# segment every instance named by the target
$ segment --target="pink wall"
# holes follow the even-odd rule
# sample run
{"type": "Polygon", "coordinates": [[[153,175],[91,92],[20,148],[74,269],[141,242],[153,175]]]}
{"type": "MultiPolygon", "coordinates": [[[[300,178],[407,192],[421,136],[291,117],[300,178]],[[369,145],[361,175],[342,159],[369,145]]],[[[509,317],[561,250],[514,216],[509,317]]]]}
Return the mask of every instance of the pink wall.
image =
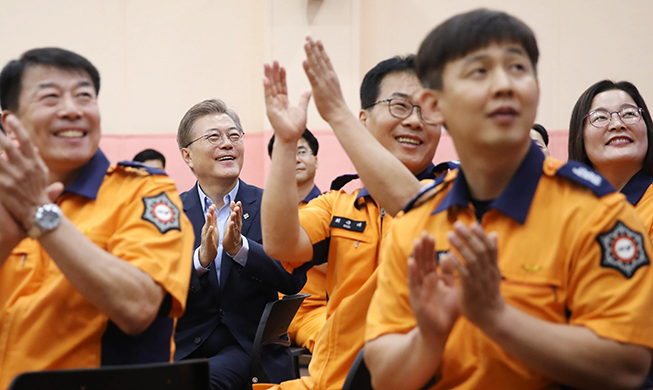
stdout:
{"type": "MultiPolygon", "coordinates": [[[[175,182],[180,193],[187,190],[195,183],[195,177],[182,159],[176,143],[176,134],[157,134],[123,135],[107,134],[102,137],[100,147],[112,163],[125,160],[131,160],[135,154],[146,148],[152,148],[158,150],[166,157],[168,174],[175,182]]],[[[355,172],[353,165],[338,142],[332,130],[313,130],[320,143],[320,147],[318,155],[319,165],[316,176],[316,183],[321,190],[328,190],[331,182],[334,178],[342,174],[355,172]]],[[[244,165],[241,178],[250,184],[264,187],[270,163],[267,153],[267,143],[273,132],[266,131],[255,133],[247,133],[244,138],[246,152],[244,165]]],[[[567,137],[568,131],[549,131],[550,142],[549,146],[552,156],[566,162],[567,156],[567,137]]],[[[450,137],[447,133],[443,132],[437,153],[434,158],[435,163],[458,159],[450,137]]]]}

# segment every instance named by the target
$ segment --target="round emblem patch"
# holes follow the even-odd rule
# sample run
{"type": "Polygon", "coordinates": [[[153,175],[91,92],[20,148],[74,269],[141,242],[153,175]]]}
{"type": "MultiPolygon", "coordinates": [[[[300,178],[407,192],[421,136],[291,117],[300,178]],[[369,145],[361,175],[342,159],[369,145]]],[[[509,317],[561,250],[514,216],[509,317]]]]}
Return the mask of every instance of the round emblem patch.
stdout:
{"type": "Polygon", "coordinates": [[[180,230],[180,213],[179,209],[169,198],[165,192],[163,192],[156,196],[143,198],[144,208],[142,219],[152,223],[156,226],[161,233],[165,233],[171,230],[180,230]]]}
{"type": "Polygon", "coordinates": [[[632,230],[619,220],[614,227],[607,232],[598,235],[597,240],[600,245],[602,253],[601,260],[601,266],[615,269],[621,272],[627,278],[631,278],[634,274],[641,266],[648,265],[650,262],[644,248],[644,244],[643,235],[638,232],[632,230]]]}

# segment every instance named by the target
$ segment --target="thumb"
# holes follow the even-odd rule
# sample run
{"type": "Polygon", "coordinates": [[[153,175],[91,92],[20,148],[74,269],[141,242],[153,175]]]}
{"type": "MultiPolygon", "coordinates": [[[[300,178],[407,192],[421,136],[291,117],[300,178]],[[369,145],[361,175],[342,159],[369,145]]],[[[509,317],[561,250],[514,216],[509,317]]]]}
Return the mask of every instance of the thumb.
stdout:
{"type": "Polygon", "coordinates": [[[306,111],[309,102],[312,94],[311,90],[307,91],[305,91],[300,97],[298,105],[302,110],[306,111]]]}
{"type": "Polygon", "coordinates": [[[51,184],[46,188],[47,195],[51,202],[55,202],[59,195],[60,195],[64,188],[63,184],[60,182],[55,182],[51,184]]]}

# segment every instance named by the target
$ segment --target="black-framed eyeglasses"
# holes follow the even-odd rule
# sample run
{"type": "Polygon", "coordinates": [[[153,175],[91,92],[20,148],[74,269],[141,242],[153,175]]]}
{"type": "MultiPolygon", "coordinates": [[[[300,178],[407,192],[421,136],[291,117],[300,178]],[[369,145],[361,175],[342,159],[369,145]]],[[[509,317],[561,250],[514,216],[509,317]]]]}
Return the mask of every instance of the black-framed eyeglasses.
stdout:
{"type": "Polygon", "coordinates": [[[627,106],[618,111],[610,112],[603,109],[599,109],[592,111],[586,115],[590,124],[597,128],[603,128],[607,126],[611,123],[613,114],[617,114],[622,122],[629,125],[638,123],[641,120],[642,108],[631,106],[627,106]]]}
{"type": "Polygon", "coordinates": [[[221,144],[225,138],[234,144],[242,142],[242,139],[245,133],[237,129],[233,129],[226,132],[214,132],[203,135],[193,140],[186,145],[185,148],[189,147],[192,144],[202,139],[207,139],[210,144],[215,146],[221,144]]]}
{"type": "Polygon", "coordinates": [[[398,98],[387,98],[375,102],[371,104],[364,108],[366,110],[378,104],[387,102],[390,114],[394,117],[400,119],[405,119],[409,117],[412,113],[414,108],[417,108],[419,117],[422,122],[428,125],[436,125],[437,123],[431,121],[424,118],[423,116],[421,107],[410,102],[404,99],[398,98]]]}

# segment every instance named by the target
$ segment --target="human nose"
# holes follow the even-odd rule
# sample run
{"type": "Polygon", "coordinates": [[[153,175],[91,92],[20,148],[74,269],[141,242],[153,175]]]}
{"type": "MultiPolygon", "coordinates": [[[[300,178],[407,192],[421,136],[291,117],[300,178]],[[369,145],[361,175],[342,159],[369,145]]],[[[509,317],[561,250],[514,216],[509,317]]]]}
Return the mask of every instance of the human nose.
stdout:
{"type": "Polygon", "coordinates": [[[76,119],[82,116],[82,111],[79,106],[77,102],[75,101],[74,97],[69,94],[64,94],[60,111],[60,116],[71,119],[76,119]]]}
{"type": "Polygon", "coordinates": [[[610,115],[609,130],[625,129],[627,127],[626,126],[621,117],[621,116],[618,111],[614,112],[608,114],[610,115]],[[617,118],[613,120],[614,116],[615,114],[617,118]]]}
{"type": "Polygon", "coordinates": [[[411,111],[407,117],[402,120],[403,123],[408,126],[412,128],[422,127],[421,113],[421,109],[418,105],[413,105],[411,109],[411,111]]]}
{"type": "Polygon", "coordinates": [[[495,95],[512,95],[513,91],[513,82],[512,78],[505,69],[499,68],[493,72],[493,78],[492,76],[493,86],[493,91],[495,95]]]}

